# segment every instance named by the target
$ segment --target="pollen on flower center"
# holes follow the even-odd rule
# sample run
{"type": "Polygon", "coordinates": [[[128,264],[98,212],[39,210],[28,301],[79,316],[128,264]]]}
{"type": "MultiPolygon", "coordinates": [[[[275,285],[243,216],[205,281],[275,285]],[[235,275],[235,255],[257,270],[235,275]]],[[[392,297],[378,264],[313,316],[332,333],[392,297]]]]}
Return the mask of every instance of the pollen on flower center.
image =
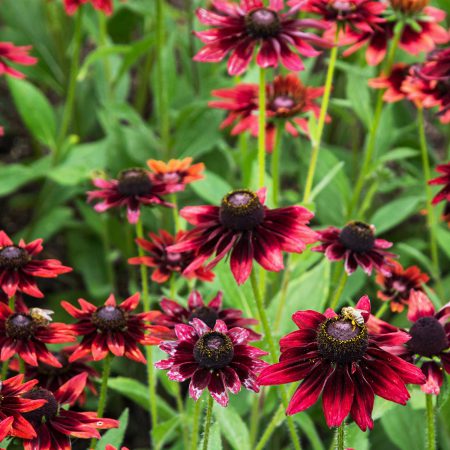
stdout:
{"type": "Polygon", "coordinates": [[[267,38],[276,36],[281,30],[281,24],[279,16],[275,11],[265,8],[260,8],[249,13],[245,18],[246,30],[253,38],[267,38]]]}
{"type": "Polygon", "coordinates": [[[407,344],[411,351],[419,355],[429,357],[439,354],[439,353],[450,346],[444,328],[436,318],[431,316],[423,317],[417,320],[410,329],[411,340],[407,344]]]}
{"type": "Polygon", "coordinates": [[[97,328],[102,331],[117,331],[121,330],[125,328],[127,324],[125,316],[123,312],[120,308],[113,306],[104,306],[97,309],[97,311],[93,313],[92,317],[92,321],[97,328]]]}
{"type": "Polygon", "coordinates": [[[13,245],[5,247],[0,250],[0,268],[13,269],[18,269],[23,267],[29,262],[31,258],[25,249],[13,245]]]}
{"type": "Polygon", "coordinates": [[[240,231],[251,230],[263,222],[264,218],[264,208],[256,194],[249,190],[237,190],[228,194],[223,198],[219,215],[221,223],[227,228],[240,231]]]}
{"type": "Polygon", "coordinates": [[[318,349],[321,356],[335,363],[344,364],[360,360],[364,355],[368,345],[368,336],[366,327],[353,324],[351,320],[337,316],[337,317],[329,319],[324,322],[319,326],[318,335],[318,349]]]}
{"type": "Polygon", "coordinates": [[[31,391],[24,394],[23,397],[25,398],[34,400],[43,399],[47,400],[47,403],[35,410],[28,412],[22,413],[25,419],[29,421],[33,426],[37,426],[48,421],[58,415],[59,409],[59,405],[57,401],[52,392],[46,389],[40,388],[31,391]]]}
{"type": "Polygon", "coordinates": [[[5,328],[6,334],[10,337],[14,339],[26,339],[32,336],[34,329],[35,324],[33,320],[30,315],[26,314],[15,313],[8,318],[5,323],[5,328]]]}
{"type": "Polygon", "coordinates": [[[123,195],[145,195],[151,193],[153,186],[148,174],[145,170],[137,168],[123,170],[119,175],[118,182],[118,191],[123,195]]]}
{"type": "Polygon", "coordinates": [[[199,307],[194,309],[189,317],[189,321],[191,321],[195,318],[197,318],[203,321],[208,327],[213,328],[218,318],[218,314],[217,311],[211,308],[204,306],[199,307]]]}
{"type": "Polygon", "coordinates": [[[341,231],[339,237],[340,242],[348,249],[358,253],[361,253],[369,251],[373,248],[375,243],[375,239],[372,227],[365,223],[357,221],[353,221],[346,225],[341,231]]]}
{"type": "Polygon", "coordinates": [[[194,358],[199,364],[201,366],[205,368],[218,369],[225,367],[233,360],[234,354],[234,348],[231,339],[226,335],[222,333],[214,331],[210,331],[202,335],[196,343],[194,347],[194,353],[193,351],[194,358]]]}

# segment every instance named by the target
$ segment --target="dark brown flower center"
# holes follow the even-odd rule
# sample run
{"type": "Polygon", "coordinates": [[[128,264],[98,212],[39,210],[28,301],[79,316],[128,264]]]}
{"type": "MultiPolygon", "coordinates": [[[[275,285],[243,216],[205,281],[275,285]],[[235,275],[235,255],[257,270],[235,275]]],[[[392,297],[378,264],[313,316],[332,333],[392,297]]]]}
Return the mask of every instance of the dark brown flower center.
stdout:
{"type": "Polygon", "coordinates": [[[195,308],[191,313],[189,317],[189,321],[191,321],[195,318],[202,320],[208,327],[213,328],[217,320],[218,316],[217,311],[211,308],[204,306],[200,306],[202,307],[195,308]]]}
{"type": "Polygon", "coordinates": [[[276,111],[281,109],[282,110],[288,110],[294,107],[296,103],[294,99],[291,97],[287,95],[282,95],[275,97],[275,98],[272,103],[272,108],[276,111]]]}
{"type": "Polygon", "coordinates": [[[251,230],[262,223],[264,219],[264,208],[256,194],[249,190],[237,190],[228,194],[223,198],[219,215],[222,225],[229,229],[241,231],[251,230]]]}
{"type": "Polygon", "coordinates": [[[245,18],[246,29],[249,35],[255,38],[267,38],[277,36],[282,29],[279,15],[275,11],[265,8],[260,8],[249,13],[245,18]]]}
{"type": "Polygon", "coordinates": [[[196,343],[194,347],[194,357],[201,367],[213,369],[219,369],[227,366],[233,360],[234,354],[234,348],[231,340],[227,335],[215,331],[211,331],[202,335],[196,343]]]}
{"type": "Polygon", "coordinates": [[[0,268],[11,269],[19,269],[25,266],[31,259],[31,257],[26,250],[20,247],[14,245],[5,247],[0,250],[0,268]]]}
{"type": "Polygon", "coordinates": [[[36,325],[31,316],[27,314],[16,313],[7,318],[5,325],[5,331],[9,338],[22,340],[30,338],[34,333],[36,325]]]}
{"type": "Polygon", "coordinates": [[[92,317],[92,321],[95,326],[101,331],[117,331],[122,330],[127,327],[127,323],[124,312],[119,307],[111,306],[104,306],[97,309],[97,311],[93,313],[92,317]]]}
{"type": "Polygon", "coordinates": [[[58,415],[59,409],[59,405],[57,401],[52,392],[46,389],[38,388],[24,394],[23,397],[25,398],[34,400],[43,399],[47,400],[47,403],[35,410],[28,412],[22,413],[23,417],[30,422],[33,426],[37,426],[50,420],[58,415]]]}
{"type": "Polygon", "coordinates": [[[368,344],[368,335],[365,325],[360,326],[345,318],[339,316],[329,319],[322,323],[319,327],[317,338],[318,338],[318,346],[319,352],[323,358],[327,359],[335,363],[344,364],[354,362],[360,360],[365,354],[368,344]]]}
{"type": "Polygon", "coordinates": [[[427,317],[422,317],[414,323],[410,330],[411,339],[407,344],[407,345],[413,353],[423,356],[430,357],[434,355],[437,355],[445,349],[449,347],[449,342],[445,332],[444,328],[436,318],[432,316],[427,317]]]}
{"type": "Polygon", "coordinates": [[[354,221],[346,225],[341,231],[339,237],[341,244],[348,249],[358,253],[362,253],[367,252],[373,249],[375,242],[375,237],[372,228],[368,224],[358,221],[354,221]]]}
{"type": "Polygon", "coordinates": [[[146,195],[151,193],[153,185],[150,179],[148,172],[142,169],[135,168],[125,170],[120,173],[118,181],[118,190],[122,195],[133,196],[137,196],[146,195]]]}

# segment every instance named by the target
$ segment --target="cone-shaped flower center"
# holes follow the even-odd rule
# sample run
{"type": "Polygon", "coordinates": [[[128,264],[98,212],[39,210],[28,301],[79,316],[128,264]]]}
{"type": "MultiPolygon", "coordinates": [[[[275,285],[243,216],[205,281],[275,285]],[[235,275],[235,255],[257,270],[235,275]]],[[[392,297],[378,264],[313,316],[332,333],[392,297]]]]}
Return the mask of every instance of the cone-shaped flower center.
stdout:
{"type": "Polygon", "coordinates": [[[420,12],[429,4],[429,0],[391,0],[390,2],[393,9],[397,11],[407,14],[415,14],[420,12]]]}
{"type": "Polygon", "coordinates": [[[97,328],[102,331],[116,331],[124,329],[127,325],[127,321],[123,312],[119,307],[111,306],[104,306],[97,309],[97,311],[93,313],[92,317],[92,321],[97,328]]]}
{"type": "Polygon", "coordinates": [[[277,36],[281,30],[281,24],[279,16],[275,11],[265,8],[260,8],[249,13],[245,18],[246,27],[248,34],[255,38],[265,38],[277,36]]]}
{"type": "Polygon", "coordinates": [[[345,318],[338,316],[327,320],[320,325],[318,333],[318,348],[321,356],[335,363],[343,364],[357,361],[361,359],[364,355],[368,345],[368,335],[365,325],[360,326],[345,318]]]}
{"type": "Polygon", "coordinates": [[[340,232],[339,239],[342,245],[348,249],[358,253],[368,252],[374,247],[375,241],[373,230],[368,224],[359,221],[355,221],[347,224],[340,232]]]}
{"type": "Polygon", "coordinates": [[[272,108],[276,111],[280,109],[283,110],[289,109],[293,108],[295,104],[295,100],[289,96],[287,95],[282,95],[275,97],[275,98],[272,103],[272,108]]]}
{"type": "Polygon", "coordinates": [[[253,229],[264,221],[264,208],[256,194],[249,190],[237,190],[228,194],[223,198],[219,214],[221,223],[227,228],[234,230],[244,231],[253,229]]]}
{"type": "Polygon", "coordinates": [[[427,317],[423,317],[417,320],[410,329],[411,340],[407,344],[411,351],[419,355],[429,357],[440,354],[440,352],[449,347],[449,342],[445,332],[444,328],[436,318],[432,316],[427,317]]]}
{"type": "Polygon", "coordinates": [[[118,183],[118,191],[123,195],[130,195],[128,196],[138,195],[136,196],[150,194],[153,186],[148,174],[145,170],[137,168],[133,168],[122,171],[119,176],[118,183]]]}
{"type": "Polygon", "coordinates": [[[58,415],[59,409],[59,405],[57,401],[52,392],[46,389],[40,388],[31,391],[24,394],[23,397],[25,398],[34,400],[43,399],[47,400],[47,403],[35,410],[28,412],[22,413],[25,419],[29,421],[33,426],[37,426],[48,421],[58,415]]]}
{"type": "Polygon", "coordinates": [[[213,328],[217,320],[218,316],[217,311],[211,308],[204,306],[200,306],[202,307],[195,308],[191,313],[189,317],[189,321],[191,321],[195,318],[202,320],[209,328],[213,328]]]}
{"type": "Polygon", "coordinates": [[[199,364],[201,366],[205,368],[218,369],[225,367],[233,360],[234,354],[234,348],[231,340],[227,335],[215,331],[211,331],[202,335],[196,343],[194,347],[194,358],[199,364]]]}
{"type": "Polygon", "coordinates": [[[16,246],[8,246],[0,249],[0,268],[13,269],[18,269],[23,267],[30,261],[31,257],[26,250],[20,247],[16,246]]]}
{"type": "Polygon", "coordinates": [[[14,339],[26,339],[32,336],[35,328],[35,323],[30,315],[27,314],[15,313],[6,320],[5,325],[6,334],[10,337],[14,339]]]}

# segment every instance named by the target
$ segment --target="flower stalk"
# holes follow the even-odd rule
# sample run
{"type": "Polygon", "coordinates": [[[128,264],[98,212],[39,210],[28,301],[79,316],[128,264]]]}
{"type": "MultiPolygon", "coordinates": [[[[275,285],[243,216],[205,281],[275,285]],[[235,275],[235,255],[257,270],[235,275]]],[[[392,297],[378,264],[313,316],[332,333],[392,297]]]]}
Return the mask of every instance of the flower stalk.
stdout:
{"type": "Polygon", "coordinates": [[[205,425],[203,443],[203,450],[207,450],[208,446],[209,437],[211,424],[213,404],[213,399],[210,395],[208,398],[208,402],[205,421],[205,425]]]}
{"type": "Polygon", "coordinates": [[[343,270],[334,294],[330,303],[330,308],[334,310],[335,310],[339,303],[342,294],[345,288],[347,282],[348,276],[347,271],[343,270]]]}
{"type": "Polygon", "coordinates": [[[336,450],[344,450],[345,446],[345,422],[343,422],[336,430],[336,434],[335,439],[336,437],[336,450]]]}
{"type": "Polygon", "coordinates": [[[274,146],[272,154],[271,164],[272,180],[273,184],[272,187],[273,203],[274,207],[277,207],[279,202],[280,180],[280,150],[282,138],[282,134],[284,126],[284,121],[280,120],[276,125],[275,138],[274,146]]]}
{"type": "Polygon", "coordinates": [[[426,404],[427,426],[427,437],[426,450],[436,450],[436,445],[435,422],[435,412],[433,404],[433,394],[426,394],[426,404]]]}
{"type": "Polygon", "coordinates": [[[259,104],[258,127],[258,160],[259,174],[258,183],[259,187],[263,187],[265,183],[265,168],[266,146],[266,88],[265,69],[260,67],[259,74],[259,95],[258,100],[259,104]]]}
{"type": "Polygon", "coordinates": [[[198,450],[197,448],[198,438],[199,428],[200,418],[202,411],[202,399],[201,397],[195,402],[194,407],[193,420],[192,433],[190,450],[198,450]]]}

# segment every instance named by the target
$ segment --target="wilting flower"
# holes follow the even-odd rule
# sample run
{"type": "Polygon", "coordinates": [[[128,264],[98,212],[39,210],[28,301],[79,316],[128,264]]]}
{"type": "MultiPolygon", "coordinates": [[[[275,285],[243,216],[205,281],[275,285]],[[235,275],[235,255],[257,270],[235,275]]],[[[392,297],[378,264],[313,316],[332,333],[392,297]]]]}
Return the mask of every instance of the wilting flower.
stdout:
{"type": "Polygon", "coordinates": [[[450,162],[445,164],[439,165],[436,167],[436,171],[443,174],[442,176],[433,179],[428,181],[428,184],[433,185],[445,185],[434,197],[432,202],[434,205],[444,200],[450,201],[450,162]]]}
{"type": "Polygon", "coordinates": [[[16,46],[9,42],[0,42],[0,76],[4,74],[10,75],[10,76],[21,79],[25,77],[22,73],[18,71],[8,64],[11,63],[28,66],[33,65],[37,63],[37,58],[28,55],[32,47],[30,46],[16,46]]]}
{"type": "Polygon", "coordinates": [[[34,279],[35,277],[46,278],[53,278],[73,270],[69,267],[63,266],[59,260],[54,259],[38,260],[34,259],[43,249],[42,245],[43,239],[38,239],[26,244],[22,239],[16,246],[4,231],[0,231],[0,287],[9,298],[13,297],[18,292],[22,292],[33,297],[42,298],[43,294],[38,288],[34,279]]]}
{"type": "Polygon", "coordinates": [[[146,363],[145,359],[137,344],[148,345],[160,344],[162,337],[171,336],[170,330],[161,326],[153,326],[145,323],[151,321],[161,313],[156,311],[136,314],[132,313],[139,304],[140,293],[137,293],[123,301],[120,305],[116,304],[115,296],[111,294],[103,306],[98,307],[81,298],[77,300],[82,309],[78,309],[66,301],[61,302],[62,307],[73,317],[79,319],[77,323],[71,326],[72,330],[78,335],[83,337],[78,347],[69,357],[69,363],[91,354],[95,361],[103,359],[107,356],[109,352],[119,357],[123,356],[141,363],[146,363]]]}
{"type": "Polygon", "coordinates": [[[92,184],[100,190],[88,192],[88,201],[102,200],[93,207],[98,212],[103,212],[111,208],[126,206],[128,222],[133,224],[137,223],[139,219],[141,205],[160,205],[168,207],[174,206],[162,199],[161,196],[169,193],[166,184],[159,181],[149,172],[143,169],[137,168],[123,170],[119,175],[117,179],[106,180],[101,178],[94,179],[92,184]]]}
{"type": "Polygon", "coordinates": [[[86,3],[91,2],[94,8],[103,12],[108,15],[112,14],[113,9],[113,5],[112,0],[64,0],[65,7],[67,14],[72,15],[75,13],[80,6],[86,3]]]}
{"type": "Polygon", "coordinates": [[[182,240],[187,232],[179,231],[174,237],[164,230],[160,230],[158,235],[154,233],[149,233],[150,240],[140,238],[136,239],[137,244],[149,254],[149,256],[135,257],[128,259],[129,264],[135,265],[139,265],[143,264],[149,267],[154,267],[155,269],[152,274],[151,279],[158,283],[163,283],[167,281],[172,274],[179,273],[189,279],[196,278],[203,281],[212,281],[215,275],[210,271],[201,266],[188,274],[183,273],[184,269],[190,265],[195,258],[195,253],[192,251],[183,253],[179,252],[168,252],[167,247],[176,244],[182,240]]]}
{"type": "Polygon", "coordinates": [[[390,268],[391,274],[387,276],[381,273],[377,273],[376,282],[381,288],[376,295],[383,301],[389,301],[392,312],[402,312],[404,307],[408,305],[411,293],[415,290],[422,290],[422,285],[430,279],[427,274],[421,272],[417,266],[412,266],[404,269],[400,263],[392,260],[390,263],[390,268]]]}
{"type": "Polygon", "coordinates": [[[258,340],[262,337],[248,327],[258,323],[257,319],[241,317],[243,314],[241,310],[229,308],[222,310],[222,302],[223,294],[219,291],[215,297],[206,305],[199,291],[192,291],[189,296],[187,308],[172,300],[165,298],[160,302],[160,306],[163,312],[163,314],[155,319],[154,323],[172,328],[181,323],[187,324],[195,318],[202,320],[208,327],[213,328],[217,320],[223,321],[228,329],[236,327],[242,328],[248,331],[248,340],[258,340]]]}
{"type": "Polygon", "coordinates": [[[407,94],[402,87],[409,73],[411,66],[403,63],[398,63],[393,66],[389,75],[381,75],[377,78],[371,79],[368,83],[370,87],[378,89],[385,89],[383,96],[383,100],[389,103],[393,103],[401,100],[405,98],[407,94]]]}
{"type": "Polygon", "coordinates": [[[271,209],[264,206],[267,189],[263,188],[256,192],[244,189],[232,191],[224,197],[220,206],[202,206],[184,207],[179,214],[195,227],[184,236],[178,243],[167,248],[169,252],[189,252],[196,251],[196,257],[184,272],[188,274],[204,264],[212,256],[214,258],[207,264],[206,269],[210,269],[231,252],[230,264],[232,273],[238,284],[243,284],[251,274],[254,258],[265,270],[278,271],[284,268],[282,251],[299,253],[303,252],[307,245],[317,240],[317,234],[307,226],[314,213],[300,206],[271,209]]]}
{"type": "Polygon", "coordinates": [[[245,72],[249,65],[256,47],[258,47],[256,62],[260,67],[277,67],[280,60],[285,67],[294,71],[304,70],[304,66],[298,54],[308,57],[318,56],[319,52],[315,50],[311,44],[329,47],[329,42],[305,30],[305,28],[324,29],[328,26],[318,19],[296,19],[297,9],[292,7],[285,13],[280,12],[284,7],[284,0],[270,0],[267,8],[261,0],[241,0],[239,4],[226,1],[213,0],[214,12],[200,7],[197,11],[197,15],[201,23],[215,27],[204,31],[194,33],[205,45],[193,59],[202,62],[220,62],[231,52],[228,62],[228,71],[230,75],[239,75],[245,72]]]}
{"type": "Polygon", "coordinates": [[[154,175],[154,179],[161,183],[165,184],[167,192],[175,192],[184,190],[186,185],[203,178],[204,164],[200,163],[192,164],[192,158],[188,157],[181,160],[172,159],[167,163],[156,160],[148,160],[147,163],[154,175]]]}
{"type": "Polygon", "coordinates": [[[426,379],[418,368],[386,350],[391,345],[401,345],[409,339],[408,333],[394,333],[382,336],[373,335],[368,332],[366,324],[370,314],[370,299],[366,295],[358,301],[355,308],[343,308],[339,316],[330,309],[324,315],[311,310],[295,312],[293,320],[300,330],[292,332],[280,340],[281,357],[280,362],[268,367],[261,372],[258,381],[261,385],[279,385],[303,380],[291,399],[286,414],[291,415],[305,410],[315,404],[321,394],[325,418],[329,427],[339,427],[349,414],[360,428],[364,431],[373,427],[372,412],[375,395],[405,405],[410,396],[404,384],[408,383],[421,384],[426,379]]]}
{"type": "Polygon", "coordinates": [[[350,275],[360,266],[369,276],[374,268],[382,274],[390,275],[390,262],[387,258],[393,258],[395,255],[384,250],[391,247],[392,243],[375,237],[375,227],[359,221],[351,221],[343,228],[330,227],[319,232],[319,239],[322,244],[310,250],[325,253],[326,257],[331,261],[336,261],[344,259],[346,272],[350,275]]]}
{"type": "Polygon", "coordinates": [[[24,374],[21,374],[11,378],[3,380],[0,383],[0,439],[4,439],[6,435],[10,435],[20,438],[30,439],[36,436],[36,432],[28,421],[23,417],[25,414],[42,406],[46,402],[39,400],[27,399],[21,398],[39,382],[34,380],[23,383],[24,374]]]}
{"type": "Polygon", "coordinates": [[[33,411],[24,414],[25,418],[32,424],[37,434],[35,438],[24,441],[24,450],[46,450],[71,449],[70,437],[86,439],[93,438],[100,438],[99,429],[117,428],[119,424],[118,420],[99,418],[95,412],[76,412],[65,409],[63,405],[70,405],[74,403],[83,390],[86,383],[87,373],[82,373],[72,378],[55,392],[39,387],[25,394],[24,398],[36,400],[47,400],[44,405],[33,411]]]}
{"type": "Polygon", "coordinates": [[[75,337],[69,325],[61,323],[50,323],[51,317],[47,314],[52,312],[48,310],[42,310],[39,308],[32,308],[29,310],[24,306],[16,304],[16,310],[14,313],[7,304],[0,303],[0,360],[5,361],[16,355],[23,359],[26,363],[33,366],[37,366],[39,361],[55,367],[61,367],[60,363],[51,352],[47,349],[46,344],[63,343],[71,342],[75,341],[75,337]]]}
{"type": "Polygon", "coordinates": [[[212,397],[222,406],[227,406],[229,400],[227,390],[235,394],[239,393],[241,386],[259,393],[259,387],[256,381],[257,374],[268,364],[258,359],[267,353],[255,347],[247,345],[249,338],[249,331],[242,328],[236,327],[229,330],[223,321],[217,320],[213,329],[209,327],[199,319],[194,318],[190,325],[180,324],[175,325],[175,332],[178,340],[173,342],[166,342],[160,345],[160,349],[169,354],[169,358],[154,364],[157,368],[167,370],[169,379],[180,382],[190,379],[189,392],[190,397],[197,401],[206,387],[207,387],[212,397]]]}

